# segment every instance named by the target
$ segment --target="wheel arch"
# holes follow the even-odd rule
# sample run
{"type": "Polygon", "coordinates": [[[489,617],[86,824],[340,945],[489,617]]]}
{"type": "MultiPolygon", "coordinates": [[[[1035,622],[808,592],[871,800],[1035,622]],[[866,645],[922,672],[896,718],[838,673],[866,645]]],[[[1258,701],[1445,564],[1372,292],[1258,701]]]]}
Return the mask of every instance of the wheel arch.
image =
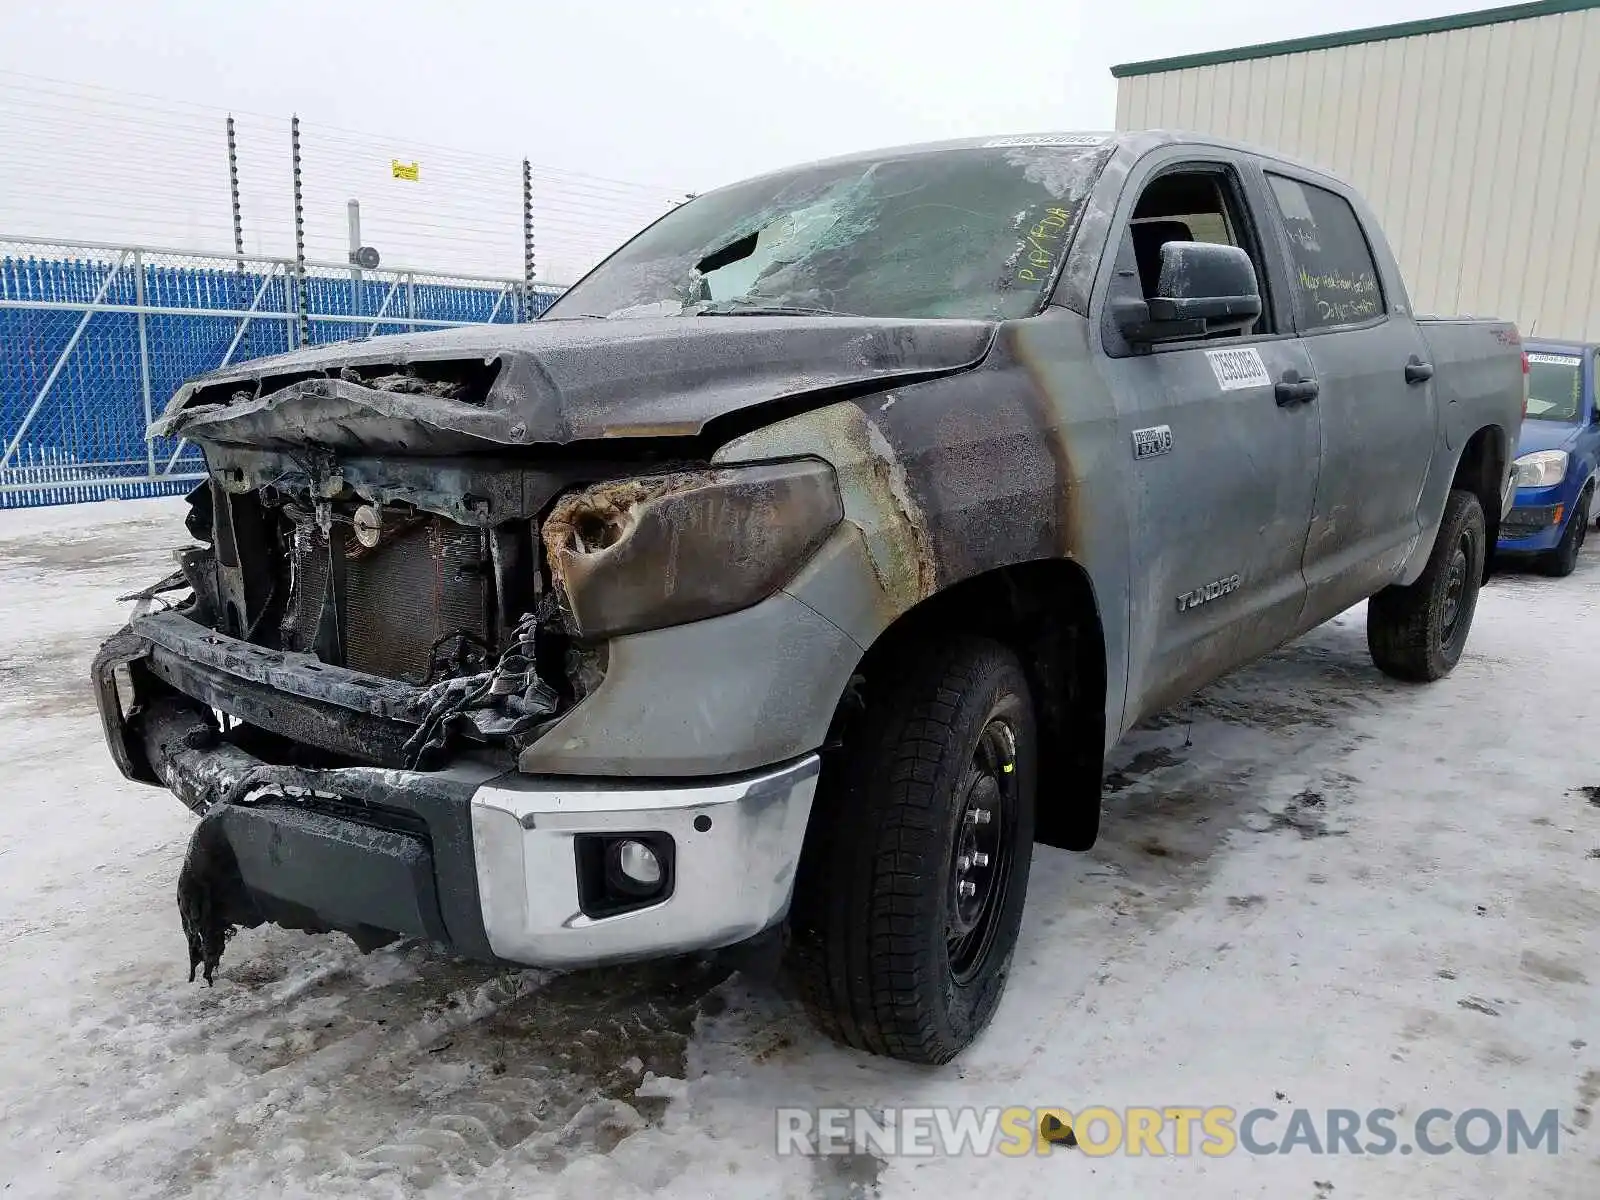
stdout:
{"type": "Polygon", "coordinates": [[[836,716],[830,744],[849,734],[843,726],[863,692],[870,705],[873,676],[922,644],[956,632],[990,637],[1009,647],[1020,658],[1032,692],[1040,739],[1036,840],[1078,851],[1091,847],[1098,834],[1106,730],[1107,656],[1103,622],[1093,583],[1084,566],[1070,559],[1048,559],[994,568],[957,582],[912,607],[887,626],[867,650],[836,716]]]}
{"type": "MultiPolygon", "coordinates": [[[[1486,547],[1483,582],[1487,582],[1493,573],[1494,547],[1498,544],[1501,515],[1502,491],[1509,451],[1506,431],[1495,425],[1486,425],[1474,432],[1463,447],[1446,493],[1458,489],[1470,491],[1478,498],[1484,514],[1486,547]]],[[[1429,539],[1418,568],[1419,574],[1431,553],[1433,539],[1429,539]]],[[[1444,508],[1442,497],[1438,513],[1442,520],[1444,508]]],[[[1434,528],[1434,538],[1439,534],[1437,521],[1434,528]]]]}

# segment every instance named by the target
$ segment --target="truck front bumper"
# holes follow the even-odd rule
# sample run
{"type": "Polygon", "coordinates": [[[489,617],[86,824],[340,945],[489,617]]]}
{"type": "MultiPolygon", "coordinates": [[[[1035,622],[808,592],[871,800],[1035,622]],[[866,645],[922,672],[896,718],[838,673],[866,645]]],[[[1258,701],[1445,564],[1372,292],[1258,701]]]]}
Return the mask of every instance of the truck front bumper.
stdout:
{"type": "MultiPolygon", "coordinates": [[[[146,697],[119,697],[118,667],[141,664],[153,647],[130,630],[107,643],[93,665],[95,689],[107,740],[124,775],[147,782],[157,779],[201,816],[178,889],[193,963],[214,967],[229,926],[270,922],[311,931],[345,931],[366,947],[404,936],[430,939],[468,957],[538,966],[580,966],[714,948],[744,941],[782,920],[787,908],[821,763],[814,752],[758,771],[701,779],[621,780],[519,774],[499,759],[462,757],[445,770],[422,772],[376,767],[308,768],[267,763],[217,731],[210,712],[219,702],[214,686],[201,698],[159,685],[146,697]],[[662,869],[656,890],[617,892],[614,847],[630,839],[648,845],[662,869]]],[[[142,673],[122,673],[123,691],[142,673]]]]}

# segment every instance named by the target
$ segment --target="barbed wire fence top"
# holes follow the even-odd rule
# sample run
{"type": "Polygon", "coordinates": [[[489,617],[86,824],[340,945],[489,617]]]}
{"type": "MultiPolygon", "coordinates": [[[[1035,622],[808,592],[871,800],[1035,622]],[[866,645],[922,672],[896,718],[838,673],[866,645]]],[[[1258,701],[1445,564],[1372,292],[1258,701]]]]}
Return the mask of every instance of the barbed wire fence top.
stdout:
{"type": "Polygon", "coordinates": [[[299,160],[291,157],[290,116],[269,117],[0,71],[0,299],[0,507],[177,492],[190,487],[204,465],[188,444],[146,437],[148,422],[184,380],[210,370],[304,345],[485,322],[512,323],[535,319],[562,289],[542,280],[574,278],[685,197],[682,191],[542,166],[538,163],[299,121],[299,160]],[[300,167],[304,257],[300,257],[290,179],[300,167]],[[378,267],[351,262],[358,223],[360,245],[378,248],[378,267]]]}
{"type": "MultiPolygon", "coordinates": [[[[491,154],[398,135],[346,129],[300,114],[307,258],[343,263],[347,250],[346,201],[361,201],[364,237],[388,262],[431,265],[480,275],[513,276],[522,272],[522,158],[529,157],[542,279],[568,283],[683,197],[686,189],[629,181],[539,163],[537,154],[491,154]],[[394,167],[416,167],[415,178],[394,167]]],[[[228,109],[0,71],[0,167],[8,186],[0,190],[0,231],[16,235],[219,251],[234,244],[225,133],[228,109]]],[[[289,113],[264,114],[235,110],[241,219],[247,252],[290,257],[294,250],[289,113]]]]}

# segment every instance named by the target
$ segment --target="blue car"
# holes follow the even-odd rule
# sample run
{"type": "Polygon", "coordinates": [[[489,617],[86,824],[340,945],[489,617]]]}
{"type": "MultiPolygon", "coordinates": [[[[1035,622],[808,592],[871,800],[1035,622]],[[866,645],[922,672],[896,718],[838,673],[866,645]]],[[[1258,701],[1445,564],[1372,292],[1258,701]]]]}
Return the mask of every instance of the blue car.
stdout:
{"type": "Polygon", "coordinates": [[[1593,514],[1592,503],[1600,454],[1600,416],[1596,402],[1596,345],[1528,340],[1525,344],[1528,363],[1528,403],[1514,467],[1515,504],[1501,524],[1497,551],[1500,555],[1529,557],[1534,565],[1551,575],[1566,576],[1573,571],[1593,514]]]}

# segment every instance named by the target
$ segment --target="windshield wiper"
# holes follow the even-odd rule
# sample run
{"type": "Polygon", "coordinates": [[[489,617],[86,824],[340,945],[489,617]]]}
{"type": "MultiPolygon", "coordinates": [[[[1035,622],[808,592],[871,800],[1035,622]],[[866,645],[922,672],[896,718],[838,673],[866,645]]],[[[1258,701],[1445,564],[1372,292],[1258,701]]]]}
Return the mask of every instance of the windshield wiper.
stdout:
{"type": "Polygon", "coordinates": [[[860,315],[817,306],[772,304],[749,300],[731,299],[708,304],[694,311],[690,315],[730,316],[735,315],[820,315],[850,317],[860,315]]]}

